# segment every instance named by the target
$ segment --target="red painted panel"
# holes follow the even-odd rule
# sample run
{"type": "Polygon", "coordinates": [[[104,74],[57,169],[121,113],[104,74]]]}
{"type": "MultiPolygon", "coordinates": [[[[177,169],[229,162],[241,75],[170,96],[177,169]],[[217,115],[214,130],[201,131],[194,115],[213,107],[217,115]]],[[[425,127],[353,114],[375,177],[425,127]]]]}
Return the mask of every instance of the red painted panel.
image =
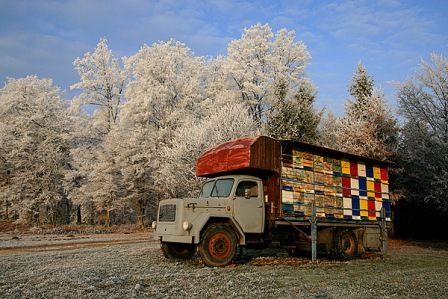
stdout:
{"type": "Polygon", "coordinates": [[[348,177],[342,177],[343,194],[345,196],[350,196],[351,194],[350,185],[351,187],[351,179],[348,177]]]}
{"type": "Polygon", "coordinates": [[[381,183],[379,182],[374,182],[375,197],[378,198],[382,198],[382,196],[381,191],[382,193],[381,187],[381,183]]]}
{"type": "Polygon", "coordinates": [[[350,189],[351,185],[351,178],[347,177],[342,177],[342,184],[343,188],[347,188],[350,189]]]}
{"type": "Polygon", "coordinates": [[[388,176],[388,171],[387,167],[382,166],[380,169],[381,175],[381,180],[387,181],[389,179],[388,176]]]}
{"type": "Polygon", "coordinates": [[[376,216],[376,212],[375,209],[376,209],[375,205],[375,201],[373,200],[368,200],[368,216],[370,217],[374,217],[376,216]]]}
{"type": "Polygon", "coordinates": [[[381,183],[379,182],[374,182],[374,191],[378,193],[381,193],[382,189],[381,191],[381,183]]]}
{"type": "Polygon", "coordinates": [[[358,177],[358,163],[353,161],[351,161],[350,164],[350,173],[351,177],[356,177],[354,178],[358,177]]]}

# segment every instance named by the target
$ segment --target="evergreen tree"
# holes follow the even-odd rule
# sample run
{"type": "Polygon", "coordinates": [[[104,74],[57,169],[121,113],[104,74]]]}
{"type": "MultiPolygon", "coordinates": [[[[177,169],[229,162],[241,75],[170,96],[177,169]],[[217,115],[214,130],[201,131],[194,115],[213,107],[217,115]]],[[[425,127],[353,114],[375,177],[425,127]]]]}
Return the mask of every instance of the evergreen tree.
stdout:
{"type": "Polygon", "coordinates": [[[398,133],[397,121],[393,116],[391,110],[381,89],[375,88],[373,77],[369,76],[364,66],[359,63],[348,90],[353,99],[348,99],[345,105],[346,112],[345,116],[332,123],[325,121],[326,125],[337,127],[337,130],[321,128],[322,132],[336,134],[336,136],[323,136],[322,141],[324,145],[340,150],[346,151],[374,158],[391,160],[395,159],[397,153],[398,133]],[[325,141],[332,140],[333,144],[325,144],[325,141]]]}
{"type": "Polygon", "coordinates": [[[352,80],[348,88],[349,93],[353,97],[354,101],[348,101],[346,108],[348,115],[355,114],[359,114],[367,103],[369,98],[372,97],[374,89],[374,78],[368,75],[365,67],[364,67],[360,61],[357,66],[357,69],[353,76],[352,80]]]}
{"type": "Polygon", "coordinates": [[[268,135],[274,138],[283,139],[291,139],[311,143],[315,143],[318,138],[317,128],[323,112],[316,113],[313,105],[315,100],[316,94],[311,84],[304,82],[300,87],[293,98],[287,99],[284,84],[277,83],[283,85],[276,88],[275,99],[271,109],[266,116],[266,126],[265,130],[268,135]]]}

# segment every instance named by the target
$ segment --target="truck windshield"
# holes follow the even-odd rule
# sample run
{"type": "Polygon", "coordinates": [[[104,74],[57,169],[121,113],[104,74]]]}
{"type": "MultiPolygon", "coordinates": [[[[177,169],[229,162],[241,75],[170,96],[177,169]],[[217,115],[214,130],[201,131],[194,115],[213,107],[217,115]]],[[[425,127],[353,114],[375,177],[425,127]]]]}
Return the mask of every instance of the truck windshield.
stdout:
{"type": "Polygon", "coordinates": [[[230,194],[233,186],[234,180],[235,179],[229,178],[227,179],[220,179],[207,182],[203,185],[199,198],[219,197],[228,197],[230,194]]]}

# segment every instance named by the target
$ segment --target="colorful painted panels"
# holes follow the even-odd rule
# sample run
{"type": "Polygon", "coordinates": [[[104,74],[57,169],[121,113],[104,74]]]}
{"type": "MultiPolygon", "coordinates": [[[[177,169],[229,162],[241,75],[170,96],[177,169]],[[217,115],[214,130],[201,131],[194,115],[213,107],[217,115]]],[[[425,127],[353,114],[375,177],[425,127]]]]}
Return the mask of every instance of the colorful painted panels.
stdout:
{"type": "Polygon", "coordinates": [[[297,148],[293,148],[291,152],[282,154],[282,167],[281,176],[283,213],[300,217],[311,217],[311,203],[315,203],[318,217],[361,220],[378,220],[381,216],[381,211],[384,207],[386,214],[386,220],[391,220],[389,193],[389,179],[386,165],[381,165],[355,158],[328,156],[321,155],[297,148]]]}

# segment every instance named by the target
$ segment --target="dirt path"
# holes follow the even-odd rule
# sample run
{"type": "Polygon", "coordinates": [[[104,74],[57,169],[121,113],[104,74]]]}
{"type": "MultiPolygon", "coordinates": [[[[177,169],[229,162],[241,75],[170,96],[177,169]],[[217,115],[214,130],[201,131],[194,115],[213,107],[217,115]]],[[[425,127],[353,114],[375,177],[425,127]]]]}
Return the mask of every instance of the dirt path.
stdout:
{"type": "Polygon", "coordinates": [[[34,235],[17,237],[5,236],[6,235],[0,236],[0,256],[18,254],[23,254],[37,252],[76,250],[80,249],[120,245],[146,243],[150,241],[148,233],[136,233],[128,234],[116,233],[118,234],[96,235],[69,235],[65,236],[55,235],[46,236],[48,235],[38,236],[34,235]]]}

